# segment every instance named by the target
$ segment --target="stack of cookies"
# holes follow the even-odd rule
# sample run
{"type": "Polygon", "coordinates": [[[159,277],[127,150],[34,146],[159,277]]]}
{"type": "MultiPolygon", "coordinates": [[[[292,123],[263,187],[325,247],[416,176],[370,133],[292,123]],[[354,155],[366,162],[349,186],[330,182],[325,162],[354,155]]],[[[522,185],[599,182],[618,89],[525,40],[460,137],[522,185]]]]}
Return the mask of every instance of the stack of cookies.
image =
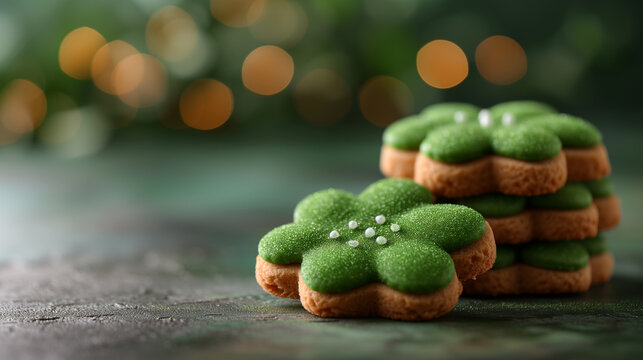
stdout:
{"type": "Polygon", "coordinates": [[[609,179],[610,164],[598,130],[582,119],[558,113],[549,106],[534,102],[510,102],[483,109],[467,104],[450,103],[431,106],[419,115],[400,120],[385,130],[380,169],[388,177],[371,185],[358,195],[335,189],[320,191],[305,198],[295,208],[293,222],[273,229],[260,240],[255,271],[256,281],[267,292],[276,296],[300,300],[303,307],[313,314],[325,317],[349,317],[376,316],[404,320],[428,320],[445,314],[453,309],[462,293],[488,295],[569,293],[586,291],[591,285],[608,281],[612,273],[613,260],[601,231],[614,227],[620,222],[620,204],[609,179]]]}
{"type": "Polygon", "coordinates": [[[497,246],[497,256],[492,269],[476,278],[464,282],[464,292],[469,294],[492,295],[569,293],[586,291],[590,286],[608,281],[612,274],[613,260],[601,231],[617,226],[620,220],[620,203],[609,180],[610,164],[598,130],[582,119],[558,113],[548,106],[537,102],[520,101],[499,104],[489,109],[479,109],[473,105],[453,103],[433,105],[418,115],[397,121],[385,131],[380,163],[382,172],[388,177],[405,177],[425,186],[442,202],[466,205],[482,214],[492,228],[497,246]]]}

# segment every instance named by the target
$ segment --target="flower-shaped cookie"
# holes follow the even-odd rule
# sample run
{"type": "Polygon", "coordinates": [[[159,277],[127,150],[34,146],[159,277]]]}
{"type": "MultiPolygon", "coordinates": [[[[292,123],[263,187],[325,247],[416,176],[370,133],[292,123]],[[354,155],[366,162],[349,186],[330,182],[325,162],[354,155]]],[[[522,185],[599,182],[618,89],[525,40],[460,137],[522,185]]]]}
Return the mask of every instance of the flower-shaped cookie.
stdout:
{"type": "Polygon", "coordinates": [[[331,189],[312,194],[300,202],[295,209],[294,222],[274,229],[262,238],[259,244],[256,274],[258,282],[267,291],[277,296],[299,298],[306,309],[319,316],[379,316],[411,320],[426,319],[441,315],[451,310],[457,301],[460,291],[458,276],[462,280],[472,278],[489,269],[495,259],[495,246],[492,233],[482,216],[472,209],[458,205],[432,205],[432,195],[426,188],[407,179],[384,179],[371,185],[358,196],[339,190],[331,189]]]}
{"type": "Polygon", "coordinates": [[[388,176],[413,178],[419,183],[426,185],[435,195],[447,197],[459,197],[476,195],[495,191],[515,195],[532,196],[550,193],[562,187],[566,181],[584,181],[597,179],[609,174],[610,168],[606,151],[601,142],[601,135],[595,127],[583,120],[569,115],[555,113],[551,107],[536,102],[526,101],[499,104],[489,109],[476,112],[477,108],[466,104],[440,104],[429,107],[419,115],[400,120],[387,128],[384,133],[380,165],[383,173],[388,176]]]}

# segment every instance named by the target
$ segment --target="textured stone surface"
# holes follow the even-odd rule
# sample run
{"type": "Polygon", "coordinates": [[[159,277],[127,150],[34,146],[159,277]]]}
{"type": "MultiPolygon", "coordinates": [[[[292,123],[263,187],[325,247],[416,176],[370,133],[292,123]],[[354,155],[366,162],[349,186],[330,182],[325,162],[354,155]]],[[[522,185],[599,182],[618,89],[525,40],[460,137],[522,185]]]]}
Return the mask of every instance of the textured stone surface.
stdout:
{"type": "Polygon", "coordinates": [[[322,319],[310,315],[295,300],[279,299],[266,294],[255,284],[253,273],[258,239],[271,228],[291,220],[293,207],[305,194],[334,186],[356,192],[381,177],[377,167],[381,131],[320,135],[318,128],[308,134],[273,136],[270,144],[249,138],[195,142],[192,138],[182,144],[176,133],[155,143],[145,134],[124,139],[94,159],[60,161],[34,151],[14,155],[4,148],[0,154],[0,329],[0,359],[193,359],[262,357],[268,359],[304,357],[314,358],[349,357],[388,358],[595,358],[640,357],[643,328],[643,261],[640,176],[635,172],[636,154],[631,152],[640,132],[617,128],[603,133],[615,166],[614,182],[623,200],[623,223],[608,235],[617,262],[613,281],[576,296],[481,299],[462,298],[453,312],[431,323],[408,323],[384,320],[322,319]]]}

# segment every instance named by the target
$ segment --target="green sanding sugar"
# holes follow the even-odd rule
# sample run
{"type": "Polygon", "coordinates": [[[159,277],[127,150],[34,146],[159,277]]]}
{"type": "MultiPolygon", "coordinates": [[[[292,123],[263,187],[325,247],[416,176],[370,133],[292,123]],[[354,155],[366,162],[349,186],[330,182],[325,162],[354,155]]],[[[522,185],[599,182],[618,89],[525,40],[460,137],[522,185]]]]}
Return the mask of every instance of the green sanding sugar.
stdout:
{"type": "Polygon", "coordinates": [[[441,161],[453,163],[464,162],[478,158],[490,152],[491,148],[488,136],[488,132],[477,124],[473,123],[469,124],[453,124],[441,127],[430,133],[422,143],[419,150],[428,157],[441,161]]]}
{"type": "Polygon", "coordinates": [[[509,266],[516,262],[516,253],[514,247],[505,245],[497,245],[496,250],[496,259],[492,269],[497,269],[509,266]]]}
{"type": "Polygon", "coordinates": [[[534,101],[513,101],[496,104],[489,109],[492,118],[494,122],[499,123],[502,121],[502,117],[509,114],[517,121],[521,121],[534,116],[552,113],[556,112],[554,108],[546,104],[534,101]]]}
{"type": "Polygon", "coordinates": [[[429,106],[420,113],[420,117],[431,120],[436,120],[451,123],[455,121],[460,122],[464,122],[477,121],[478,112],[480,111],[480,108],[471,104],[451,102],[442,103],[429,106]]]}
{"type": "Polygon", "coordinates": [[[312,194],[300,202],[295,211],[295,222],[276,228],[263,237],[259,244],[259,255],[265,260],[274,264],[300,263],[303,280],[311,289],[322,292],[343,292],[374,281],[382,282],[397,290],[413,293],[424,293],[442,288],[449,284],[455,274],[454,265],[448,253],[468,245],[480,238],[486,231],[485,219],[478,212],[464,206],[447,204],[433,205],[431,194],[426,188],[407,179],[385,179],[372,184],[357,197],[343,191],[331,189],[312,194]]]}
{"type": "Polygon", "coordinates": [[[528,121],[529,126],[533,126],[546,129],[556,134],[561,140],[563,147],[568,148],[586,148],[595,146],[601,143],[602,139],[600,132],[591,124],[579,118],[564,114],[550,114],[532,118],[528,121]]]}
{"type": "Polygon", "coordinates": [[[549,131],[542,129],[529,127],[522,125],[515,125],[513,126],[501,127],[491,133],[491,140],[493,148],[496,154],[527,161],[535,161],[547,159],[556,156],[561,150],[561,142],[554,134],[549,131]]]}
{"type": "Polygon", "coordinates": [[[454,201],[459,204],[467,206],[481,213],[485,217],[495,218],[515,215],[521,212],[525,209],[526,201],[525,197],[496,193],[457,199],[454,201]]]}
{"type": "Polygon", "coordinates": [[[441,126],[453,123],[456,118],[465,121],[476,121],[479,108],[470,104],[458,103],[443,103],[427,107],[421,114],[405,118],[395,122],[384,131],[383,138],[383,142],[388,145],[398,149],[409,150],[417,150],[423,140],[429,132],[441,126]]]}
{"type": "Polygon", "coordinates": [[[593,200],[592,194],[587,187],[580,183],[567,183],[564,187],[552,194],[542,195],[528,198],[528,203],[530,207],[549,209],[566,210],[584,209],[590,206],[593,200]]]}
{"type": "Polygon", "coordinates": [[[569,271],[578,270],[587,266],[589,259],[589,255],[587,250],[583,246],[572,241],[559,241],[555,242],[540,242],[528,243],[520,247],[519,254],[519,261],[529,265],[556,270],[569,271]]]}
{"type": "Polygon", "coordinates": [[[406,150],[416,150],[419,148],[420,144],[429,131],[442,124],[421,118],[416,115],[399,120],[387,127],[383,134],[383,142],[389,146],[399,149],[406,150]]]}
{"type": "Polygon", "coordinates": [[[498,104],[487,110],[482,110],[476,115],[477,107],[460,103],[447,103],[430,106],[418,115],[403,119],[389,126],[385,131],[383,137],[384,144],[398,149],[409,150],[419,150],[426,156],[436,160],[453,163],[469,161],[492,153],[526,161],[535,161],[547,159],[557,155],[563,147],[574,148],[586,148],[600,144],[601,136],[594,126],[581,119],[567,115],[555,113],[554,109],[547,105],[531,101],[517,101],[498,104]]]}
{"type": "Polygon", "coordinates": [[[588,188],[594,198],[608,197],[614,195],[614,189],[613,184],[609,178],[605,176],[605,178],[597,180],[584,182],[583,184],[588,188]]]}

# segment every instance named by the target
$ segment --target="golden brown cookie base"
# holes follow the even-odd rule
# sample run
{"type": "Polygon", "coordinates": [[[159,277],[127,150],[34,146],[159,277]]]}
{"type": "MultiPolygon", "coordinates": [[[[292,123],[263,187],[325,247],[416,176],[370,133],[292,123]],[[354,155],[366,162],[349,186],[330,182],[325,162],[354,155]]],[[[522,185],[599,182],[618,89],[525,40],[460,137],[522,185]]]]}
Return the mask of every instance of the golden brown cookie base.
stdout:
{"type": "Polygon", "coordinates": [[[515,244],[528,242],[535,239],[550,241],[573,239],[583,239],[596,236],[598,232],[599,218],[599,212],[593,203],[587,209],[574,210],[530,209],[515,215],[501,218],[486,218],[494,233],[494,237],[497,244],[515,244]]]}
{"type": "Polygon", "coordinates": [[[426,294],[413,294],[400,292],[382,283],[372,283],[344,293],[321,293],[310,289],[304,282],[300,273],[299,278],[299,292],[302,306],[311,313],[323,317],[382,317],[400,320],[411,321],[429,320],[446,314],[454,308],[462,292],[462,285],[455,275],[452,280],[445,288],[426,294]]]}
{"type": "Polygon", "coordinates": [[[300,264],[278,265],[270,263],[257,256],[256,261],[255,276],[258,284],[267,292],[276,296],[302,300],[302,305],[310,312],[321,317],[356,317],[377,316],[409,321],[426,320],[440,316],[453,309],[462,291],[462,286],[459,279],[471,279],[492,268],[496,256],[495,243],[491,228],[487,222],[485,234],[473,243],[450,254],[454,262],[456,275],[450,284],[445,288],[428,294],[413,294],[400,292],[381,283],[372,283],[350,291],[339,293],[320,293],[309,288],[303,281],[300,270],[300,264]]]}
{"type": "Polygon", "coordinates": [[[591,286],[608,281],[612,274],[613,266],[613,257],[610,252],[590,257],[589,265],[584,268],[576,271],[560,271],[535,267],[523,264],[516,264],[504,268],[491,270],[481,275],[475,280],[470,280],[463,282],[464,294],[471,295],[483,295],[490,296],[531,294],[536,295],[570,293],[584,292],[591,286]]]}
{"type": "Polygon", "coordinates": [[[417,182],[426,186],[437,196],[454,198],[472,196],[490,192],[497,192],[525,196],[534,196],[554,192],[564,185],[565,181],[585,181],[601,179],[609,174],[611,169],[606,148],[602,144],[591,148],[581,149],[566,148],[557,156],[551,159],[535,162],[528,162],[495,155],[491,155],[465,163],[451,164],[431,159],[414,150],[400,150],[383,144],[380,160],[380,167],[383,174],[388,177],[412,178],[417,182]],[[564,165],[559,158],[564,157],[564,165]]]}
{"type": "Polygon", "coordinates": [[[439,197],[457,198],[477,195],[494,192],[524,196],[535,196],[554,192],[564,186],[566,179],[566,163],[564,154],[562,152],[553,158],[541,161],[528,162],[495,155],[488,155],[478,159],[464,163],[452,164],[431,159],[421,154],[417,156],[415,165],[414,180],[430,189],[433,194],[439,197]]]}
{"type": "Polygon", "coordinates": [[[611,170],[608,155],[605,146],[601,144],[591,148],[581,149],[575,149],[567,148],[563,149],[567,162],[567,181],[585,181],[601,179],[609,174],[611,170]]]}
{"type": "Polygon", "coordinates": [[[596,285],[608,282],[613,274],[614,258],[612,254],[608,252],[596,255],[590,257],[590,263],[592,279],[591,280],[591,285],[596,285]]]}
{"type": "Polygon", "coordinates": [[[411,321],[428,320],[445,314],[454,308],[462,291],[462,285],[456,275],[445,288],[426,294],[414,294],[401,292],[381,283],[371,283],[346,292],[336,293],[320,293],[309,288],[305,283],[302,278],[299,264],[285,265],[270,264],[257,255],[256,274],[257,282],[269,293],[276,296],[300,299],[304,308],[312,314],[323,317],[369,317],[376,316],[394,319],[411,321]]]}
{"type": "Polygon", "coordinates": [[[419,152],[414,150],[403,150],[384,145],[381,150],[380,163],[380,169],[383,174],[388,177],[399,178],[406,178],[413,179],[416,158],[419,152]]]}
{"type": "Polygon", "coordinates": [[[613,195],[608,197],[596,198],[594,199],[594,203],[598,209],[599,217],[599,221],[598,226],[599,230],[604,230],[612,228],[616,226],[620,223],[621,215],[621,207],[620,200],[617,196],[613,195]]]}
{"type": "Polygon", "coordinates": [[[486,221],[486,230],[484,235],[473,243],[465,247],[450,253],[453,260],[458,278],[463,281],[475,278],[480,274],[484,273],[492,268],[496,258],[496,242],[494,238],[494,233],[489,223],[486,221]]]}

